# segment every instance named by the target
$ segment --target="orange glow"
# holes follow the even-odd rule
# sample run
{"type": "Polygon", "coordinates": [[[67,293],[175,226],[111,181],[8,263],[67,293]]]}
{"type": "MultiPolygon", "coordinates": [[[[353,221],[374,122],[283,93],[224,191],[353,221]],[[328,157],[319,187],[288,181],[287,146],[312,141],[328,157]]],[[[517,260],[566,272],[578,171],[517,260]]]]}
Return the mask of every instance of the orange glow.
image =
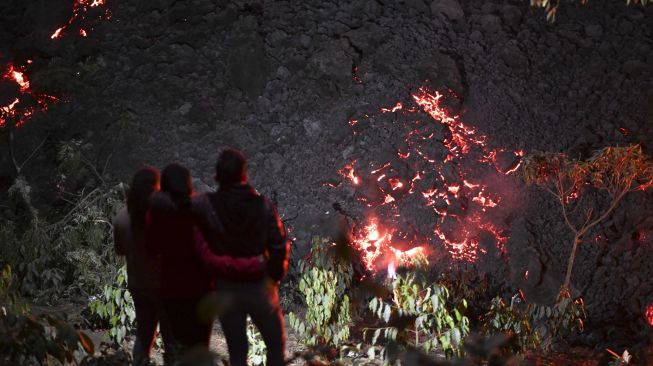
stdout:
{"type": "Polygon", "coordinates": [[[10,64],[5,72],[1,74],[3,79],[9,80],[18,84],[20,93],[11,103],[4,106],[0,106],[0,128],[6,126],[8,119],[15,119],[14,127],[19,127],[23,125],[27,119],[31,117],[37,109],[36,107],[25,107],[21,108],[19,104],[23,95],[27,95],[31,98],[35,99],[40,110],[46,110],[49,103],[57,101],[56,97],[43,94],[35,94],[30,88],[30,83],[24,71],[25,67],[17,67],[10,64]]]}
{"type": "Polygon", "coordinates": [[[392,190],[396,190],[401,188],[405,185],[398,179],[396,178],[389,178],[388,181],[390,185],[392,190]]]}
{"type": "Polygon", "coordinates": [[[23,72],[16,70],[13,65],[10,65],[9,68],[8,72],[8,76],[16,82],[20,86],[20,90],[23,91],[28,90],[30,85],[23,72]]]}
{"type": "MultiPolygon", "coordinates": [[[[486,183],[484,175],[491,175],[490,180],[502,182],[500,177],[516,172],[521,162],[523,151],[487,147],[487,138],[474,128],[463,123],[458,116],[451,115],[442,105],[443,95],[438,92],[431,92],[424,87],[411,94],[415,107],[396,103],[394,107],[381,108],[380,113],[392,113],[400,110],[406,115],[424,112],[431,119],[401,120],[406,130],[405,139],[395,151],[398,159],[378,165],[379,161],[351,162],[339,171],[354,187],[362,182],[353,167],[371,172],[367,184],[381,194],[376,199],[363,195],[358,199],[370,212],[364,220],[366,226],[354,232],[354,244],[361,254],[365,266],[369,271],[387,270],[390,277],[401,262],[419,252],[442,249],[454,261],[474,262],[482,255],[487,254],[488,245],[493,245],[504,254],[508,230],[503,224],[495,224],[496,215],[490,213],[501,206],[503,197],[495,183],[486,183]],[[416,192],[426,213],[432,212],[432,226],[422,234],[423,227],[413,228],[409,218],[403,218],[403,212],[411,209],[404,204],[415,205],[415,199],[403,201],[416,192]],[[485,169],[482,177],[474,173],[473,179],[469,174],[479,169],[485,169]],[[402,180],[408,173],[413,177],[408,181],[402,180]],[[443,137],[438,133],[438,129],[446,130],[443,137]],[[401,252],[397,248],[414,248],[401,252]]],[[[359,120],[349,120],[349,126],[355,125],[359,120]]]]}
{"type": "MultiPolygon", "coordinates": [[[[65,30],[76,21],[86,19],[86,14],[89,8],[100,7],[98,6],[106,5],[106,0],[75,0],[73,4],[73,10],[72,14],[66,23],[55,30],[50,37],[52,39],[57,39],[62,37],[65,30]]],[[[78,32],[80,36],[84,37],[88,36],[86,30],[82,29],[81,28],[78,32]]],[[[101,18],[108,19],[110,18],[110,14],[107,9],[104,14],[100,16],[101,18]]]]}
{"type": "Polygon", "coordinates": [[[651,303],[646,308],[644,316],[648,324],[652,327],[653,327],[653,303],[651,303]]]}
{"type": "Polygon", "coordinates": [[[381,108],[381,112],[386,113],[390,112],[393,113],[404,108],[401,102],[398,102],[394,107],[390,108],[381,108]]]}
{"type": "Polygon", "coordinates": [[[345,166],[342,170],[339,171],[339,173],[350,180],[354,185],[358,185],[360,183],[360,179],[355,173],[353,165],[355,164],[355,161],[350,164],[345,166]]]}

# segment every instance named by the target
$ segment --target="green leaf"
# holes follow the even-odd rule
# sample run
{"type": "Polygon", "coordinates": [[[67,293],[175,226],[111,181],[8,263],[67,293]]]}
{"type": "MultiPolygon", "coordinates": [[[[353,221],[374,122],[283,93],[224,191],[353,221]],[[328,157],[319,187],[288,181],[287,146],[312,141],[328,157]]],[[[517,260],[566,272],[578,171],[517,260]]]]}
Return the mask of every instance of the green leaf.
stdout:
{"type": "Polygon", "coordinates": [[[371,344],[376,344],[381,331],[381,329],[379,328],[374,331],[373,336],[371,342],[371,344]]]}
{"type": "Polygon", "coordinates": [[[385,310],[384,308],[383,319],[386,323],[390,320],[391,312],[391,307],[386,305],[385,310]]]}

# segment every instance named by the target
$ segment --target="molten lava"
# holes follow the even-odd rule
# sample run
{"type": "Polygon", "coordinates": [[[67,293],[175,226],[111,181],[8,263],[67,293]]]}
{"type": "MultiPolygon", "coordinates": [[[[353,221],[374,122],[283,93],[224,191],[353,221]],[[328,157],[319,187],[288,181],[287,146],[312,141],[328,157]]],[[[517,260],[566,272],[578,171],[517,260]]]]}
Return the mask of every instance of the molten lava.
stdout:
{"type": "MultiPolygon", "coordinates": [[[[62,37],[65,30],[77,21],[87,19],[87,14],[90,8],[95,8],[106,4],[106,0],[75,0],[73,4],[73,9],[72,14],[69,19],[64,25],[59,27],[54,31],[50,37],[52,39],[56,39],[62,37]]],[[[98,17],[108,19],[110,18],[110,12],[106,10],[98,17]]],[[[87,30],[80,28],[78,32],[80,36],[85,37],[87,36],[87,30]]]]}
{"type": "MultiPolygon", "coordinates": [[[[13,127],[21,127],[35,112],[47,110],[49,104],[59,101],[57,97],[45,94],[36,94],[30,87],[30,83],[26,75],[28,73],[27,66],[32,64],[33,60],[27,60],[27,65],[19,66],[11,64],[7,66],[6,71],[1,74],[0,78],[17,84],[19,88],[19,93],[11,103],[0,107],[0,128],[6,127],[8,120],[15,120],[13,127]],[[30,103],[26,102],[32,100],[36,102],[30,103]]],[[[60,38],[65,30],[77,20],[81,20],[86,19],[89,8],[96,8],[105,4],[105,0],[75,0],[73,4],[73,13],[66,24],[56,29],[50,37],[52,39],[60,38]]],[[[109,10],[105,10],[99,17],[107,19],[110,17],[109,10]]],[[[85,29],[79,28],[78,34],[85,38],[88,34],[85,29]]]]}
{"type": "Polygon", "coordinates": [[[17,67],[10,64],[2,75],[2,79],[16,84],[19,88],[19,93],[11,103],[0,107],[0,128],[5,127],[8,120],[15,119],[14,126],[19,127],[38,110],[46,110],[49,104],[56,101],[58,98],[48,95],[34,93],[30,88],[30,83],[26,75],[25,68],[17,67]],[[22,100],[35,100],[37,105],[23,105],[22,100]]]}
{"type": "MultiPolygon", "coordinates": [[[[354,244],[362,255],[363,262],[367,269],[374,272],[385,268],[391,276],[397,265],[410,263],[412,257],[443,248],[452,260],[473,262],[488,251],[488,236],[500,252],[504,252],[508,228],[492,221],[492,211],[501,208],[504,196],[492,185],[485,182],[478,172],[503,178],[518,169],[523,152],[499,148],[491,149],[487,147],[487,137],[462,122],[458,116],[451,116],[441,104],[443,95],[438,92],[432,93],[425,88],[421,88],[411,95],[415,108],[399,102],[392,107],[379,108],[381,113],[399,113],[409,116],[423,112],[430,117],[429,123],[419,119],[405,123],[407,132],[395,155],[400,160],[378,162],[370,161],[365,164],[361,159],[345,165],[339,172],[351,184],[356,187],[358,201],[368,208],[368,217],[364,218],[354,233],[354,244]],[[420,234],[409,221],[413,218],[404,217],[419,200],[431,212],[429,219],[433,223],[429,233],[420,234]],[[420,197],[418,201],[407,198],[413,195],[420,197]],[[413,170],[407,176],[406,167],[413,170]],[[498,155],[504,159],[500,163],[498,155]]],[[[358,119],[348,121],[355,135],[358,119]]]]}

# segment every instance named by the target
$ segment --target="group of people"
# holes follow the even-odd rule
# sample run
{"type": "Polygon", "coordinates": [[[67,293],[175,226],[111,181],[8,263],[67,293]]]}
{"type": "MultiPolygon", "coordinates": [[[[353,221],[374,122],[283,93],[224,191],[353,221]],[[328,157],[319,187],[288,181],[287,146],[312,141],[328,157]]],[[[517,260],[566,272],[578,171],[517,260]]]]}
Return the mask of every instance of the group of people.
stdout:
{"type": "Polygon", "coordinates": [[[248,339],[246,331],[248,315],[259,331],[267,347],[267,365],[275,366],[284,364],[285,338],[283,319],[278,296],[278,284],[288,270],[289,245],[285,229],[272,202],[248,184],[245,158],[238,150],[224,149],[215,165],[215,179],[219,186],[216,192],[194,195],[190,171],[179,164],[168,165],[160,173],[153,168],[143,168],[134,175],[127,198],[126,207],[122,208],[113,220],[115,251],[126,256],[129,289],[134,301],[136,316],[136,338],[133,350],[134,365],[148,365],[158,324],[164,345],[164,362],[170,365],[194,350],[208,350],[213,321],[217,315],[226,339],[231,366],[247,366],[248,339]]]}

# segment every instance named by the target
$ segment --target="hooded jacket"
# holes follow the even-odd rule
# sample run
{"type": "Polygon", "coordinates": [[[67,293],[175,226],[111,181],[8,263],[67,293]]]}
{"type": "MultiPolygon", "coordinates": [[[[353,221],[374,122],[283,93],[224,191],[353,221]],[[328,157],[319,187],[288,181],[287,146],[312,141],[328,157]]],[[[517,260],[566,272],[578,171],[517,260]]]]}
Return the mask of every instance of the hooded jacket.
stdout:
{"type": "Polygon", "coordinates": [[[149,199],[150,208],[146,217],[146,247],[150,254],[161,261],[160,294],[162,299],[190,299],[200,297],[213,288],[213,279],[216,274],[223,276],[243,276],[247,278],[258,277],[263,273],[263,266],[260,259],[255,256],[251,256],[240,258],[234,258],[227,256],[216,256],[208,250],[208,246],[202,234],[196,225],[190,208],[179,207],[166,192],[155,192],[149,199]]]}
{"type": "Polygon", "coordinates": [[[288,267],[289,245],[285,229],[272,202],[249,185],[245,184],[226,189],[220,188],[217,192],[204,194],[195,198],[193,203],[195,215],[202,231],[213,251],[217,254],[239,257],[254,256],[263,254],[267,259],[267,274],[276,281],[281,280],[286,273],[288,267]]]}

